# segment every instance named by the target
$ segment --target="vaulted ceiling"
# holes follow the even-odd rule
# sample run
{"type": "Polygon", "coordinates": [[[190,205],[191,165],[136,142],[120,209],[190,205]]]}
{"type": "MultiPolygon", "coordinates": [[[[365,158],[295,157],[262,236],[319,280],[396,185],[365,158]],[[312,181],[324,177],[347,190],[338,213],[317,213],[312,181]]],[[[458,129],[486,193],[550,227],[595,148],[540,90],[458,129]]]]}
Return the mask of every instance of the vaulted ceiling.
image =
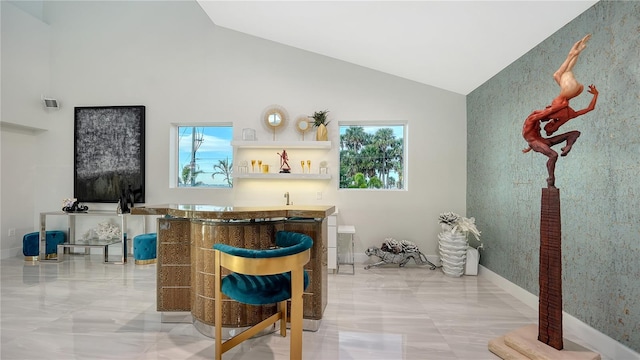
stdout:
{"type": "MultiPolygon", "coordinates": [[[[220,1],[196,0],[216,25],[422,83],[465,95],[472,91],[597,2],[593,0],[551,1],[331,1],[220,1]]],[[[576,41],[584,35],[576,33],[576,41]]]]}

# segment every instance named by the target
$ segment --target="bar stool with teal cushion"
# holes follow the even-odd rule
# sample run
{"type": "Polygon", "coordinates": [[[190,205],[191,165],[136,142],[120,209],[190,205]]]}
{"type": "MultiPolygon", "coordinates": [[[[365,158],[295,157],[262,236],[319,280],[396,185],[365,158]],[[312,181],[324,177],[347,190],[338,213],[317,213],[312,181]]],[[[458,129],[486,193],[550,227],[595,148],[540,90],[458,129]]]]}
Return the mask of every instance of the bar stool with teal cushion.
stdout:
{"type": "Polygon", "coordinates": [[[290,359],[302,359],[303,292],[309,282],[308,274],[304,270],[304,265],[308,263],[313,240],[307,235],[299,233],[280,231],[276,233],[276,248],[265,250],[244,249],[224,244],[213,245],[215,268],[215,302],[214,306],[215,332],[215,360],[221,360],[222,354],[280,320],[280,334],[285,338],[287,323],[287,300],[291,300],[290,322],[291,326],[290,359]],[[222,294],[240,303],[255,305],[279,304],[277,313],[223,342],[222,337],[222,294]],[[232,272],[222,278],[223,268],[232,272]]]}
{"type": "Polygon", "coordinates": [[[133,240],[133,248],[135,263],[138,265],[151,264],[156,262],[157,244],[157,233],[148,233],[135,236],[133,240]]]}
{"type": "MultiPolygon", "coordinates": [[[[34,232],[23,235],[23,254],[25,257],[25,261],[36,261],[39,259],[40,251],[40,242],[39,240],[40,232],[34,232]]],[[[66,240],[66,234],[64,231],[54,230],[46,231],[45,248],[45,259],[53,259],[57,258],[57,246],[65,242],[66,240]]]]}

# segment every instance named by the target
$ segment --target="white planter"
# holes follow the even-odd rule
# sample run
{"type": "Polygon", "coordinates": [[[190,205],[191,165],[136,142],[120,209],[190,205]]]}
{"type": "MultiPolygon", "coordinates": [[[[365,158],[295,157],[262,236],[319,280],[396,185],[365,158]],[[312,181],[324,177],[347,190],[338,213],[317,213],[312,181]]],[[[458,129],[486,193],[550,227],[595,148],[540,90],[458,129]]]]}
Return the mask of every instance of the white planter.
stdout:
{"type": "Polygon", "coordinates": [[[465,271],[464,275],[477,275],[478,273],[479,259],[480,255],[477,249],[472,247],[468,247],[467,252],[465,271]]]}
{"type": "Polygon", "coordinates": [[[465,268],[467,255],[468,242],[465,234],[458,232],[453,233],[449,230],[444,230],[438,234],[439,242],[439,252],[443,271],[446,275],[458,277],[462,276],[465,272],[465,268]]]}

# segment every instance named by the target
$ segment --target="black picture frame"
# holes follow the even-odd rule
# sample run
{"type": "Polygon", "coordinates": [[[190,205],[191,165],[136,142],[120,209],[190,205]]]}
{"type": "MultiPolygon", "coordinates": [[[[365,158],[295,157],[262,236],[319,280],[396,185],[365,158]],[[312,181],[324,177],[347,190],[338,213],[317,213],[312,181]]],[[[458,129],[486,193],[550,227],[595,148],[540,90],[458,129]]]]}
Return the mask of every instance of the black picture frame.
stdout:
{"type": "Polygon", "coordinates": [[[145,203],[145,106],[137,105],[135,106],[118,106],[74,107],[74,197],[83,202],[116,203],[120,199],[132,199],[136,203],[145,203]]]}

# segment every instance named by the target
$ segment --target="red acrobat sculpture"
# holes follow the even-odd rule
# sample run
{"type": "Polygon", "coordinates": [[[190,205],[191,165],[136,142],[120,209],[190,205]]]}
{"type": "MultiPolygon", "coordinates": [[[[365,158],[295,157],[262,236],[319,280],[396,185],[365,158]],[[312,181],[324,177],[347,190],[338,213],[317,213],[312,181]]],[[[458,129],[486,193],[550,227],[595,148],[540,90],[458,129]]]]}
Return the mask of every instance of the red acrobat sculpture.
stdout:
{"type": "Polygon", "coordinates": [[[588,92],[594,95],[589,105],[584,109],[576,111],[569,106],[569,100],[581,94],[584,88],[575,78],[572,70],[591,35],[587,35],[573,45],[566,59],[554,74],[554,78],[560,87],[560,93],[545,109],[533,111],[524,122],[522,133],[529,146],[523,152],[536,151],[548,157],[547,166],[548,173],[547,188],[542,190],[540,225],[539,288],[540,286],[539,306],[538,340],[558,350],[563,350],[562,307],[562,273],[560,192],[555,186],[555,177],[554,172],[559,154],[550,147],[566,141],[565,146],[561,148],[561,156],[566,156],[580,135],[580,131],[572,131],[546,138],[541,137],[541,122],[548,122],[544,127],[546,135],[550,136],[569,120],[594,110],[598,96],[598,91],[594,85],[589,85],[588,92]]]}
{"type": "MultiPolygon", "coordinates": [[[[489,350],[504,359],[523,358],[560,358],[564,347],[563,341],[562,259],[560,190],[555,187],[555,167],[559,154],[550,147],[566,141],[565,145],[561,150],[561,156],[566,156],[580,135],[579,131],[571,131],[551,137],[563,124],[572,119],[594,110],[598,96],[598,91],[594,85],[589,85],[588,92],[593,95],[590,104],[584,109],[576,111],[569,106],[569,100],[582,93],[584,86],[576,81],[572,70],[576,63],[579,55],[586,47],[591,35],[586,35],[572,46],[566,59],[554,74],[554,78],[560,87],[560,93],[545,109],[533,111],[526,119],[521,132],[529,147],[523,150],[524,154],[532,150],[548,157],[547,166],[548,173],[547,187],[542,189],[540,216],[539,295],[539,306],[537,339],[533,339],[530,333],[535,326],[526,326],[489,342],[489,350]],[[542,130],[541,123],[546,123],[544,130],[549,137],[545,138],[540,134],[542,130]],[[541,342],[549,346],[541,346],[534,341],[541,342]]],[[[599,359],[600,355],[590,352],[572,352],[571,358],[580,359],[599,359]]]]}
{"type": "Polygon", "coordinates": [[[589,93],[593,94],[593,98],[587,108],[576,111],[569,106],[569,100],[581,94],[584,88],[575,78],[572,71],[580,53],[586,48],[587,41],[591,38],[590,33],[573,45],[566,59],[554,74],[554,78],[560,87],[560,93],[544,110],[536,110],[527,117],[523,126],[522,135],[530,146],[522,151],[525,153],[531,150],[541,153],[548,157],[547,166],[548,174],[547,183],[548,187],[555,187],[555,166],[559,154],[550,147],[566,141],[566,145],[562,149],[561,156],[567,156],[575,142],[580,135],[580,131],[571,131],[544,139],[540,134],[542,122],[549,122],[543,127],[548,137],[558,130],[561,125],[574,118],[589,112],[595,108],[598,96],[598,91],[594,85],[589,85],[589,93]]]}

